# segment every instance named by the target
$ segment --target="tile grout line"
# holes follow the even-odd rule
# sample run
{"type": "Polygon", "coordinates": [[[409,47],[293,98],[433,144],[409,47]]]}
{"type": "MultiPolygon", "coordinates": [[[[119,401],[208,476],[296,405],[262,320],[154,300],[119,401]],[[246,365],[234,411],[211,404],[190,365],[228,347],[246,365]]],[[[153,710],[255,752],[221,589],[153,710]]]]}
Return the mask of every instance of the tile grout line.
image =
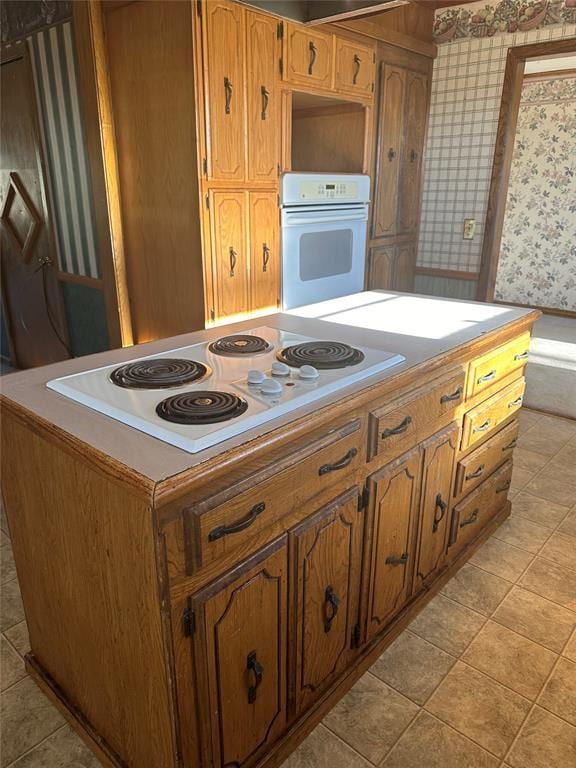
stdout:
{"type": "Polygon", "coordinates": [[[40,740],[39,742],[29,749],[26,750],[15,758],[11,763],[5,766],[5,768],[12,768],[16,765],[19,760],[33,752],[36,749],[45,743],[49,739],[57,733],[67,727],[72,727],[66,722],[61,725],[52,732],[40,740]]]}

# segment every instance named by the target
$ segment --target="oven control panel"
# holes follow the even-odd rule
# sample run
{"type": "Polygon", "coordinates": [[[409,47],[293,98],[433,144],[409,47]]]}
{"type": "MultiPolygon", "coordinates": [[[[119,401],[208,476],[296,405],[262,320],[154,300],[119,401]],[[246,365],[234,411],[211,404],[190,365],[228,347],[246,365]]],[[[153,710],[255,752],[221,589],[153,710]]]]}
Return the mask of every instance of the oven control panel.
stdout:
{"type": "Polygon", "coordinates": [[[356,199],[358,195],[358,185],[356,181],[325,181],[303,180],[299,186],[299,195],[301,200],[313,201],[324,200],[337,200],[341,199],[352,200],[356,199]]]}

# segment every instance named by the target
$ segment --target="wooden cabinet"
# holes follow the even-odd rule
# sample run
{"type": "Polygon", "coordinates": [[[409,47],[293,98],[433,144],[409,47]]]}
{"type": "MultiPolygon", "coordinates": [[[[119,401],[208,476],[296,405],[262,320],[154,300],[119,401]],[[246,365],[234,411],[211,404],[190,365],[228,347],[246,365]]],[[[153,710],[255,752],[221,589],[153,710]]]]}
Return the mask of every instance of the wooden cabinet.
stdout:
{"type": "Polygon", "coordinates": [[[270,308],[275,309],[280,306],[280,261],[279,210],[276,192],[249,192],[250,246],[250,309],[255,310],[270,308]]]}
{"type": "Polygon", "coordinates": [[[415,236],[417,232],[420,207],[420,187],[421,167],[428,108],[428,78],[420,73],[408,71],[405,88],[404,125],[404,138],[401,155],[400,170],[398,230],[399,234],[415,236]]]}
{"type": "Polygon", "coordinates": [[[221,318],[248,311],[249,306],[248,285],[248,263],[246,221],[246,197],[244,192],[232,192],[219,191],[211,193],[214,286],[216,315],[221,318]]]}
{"type": "Polygon", "coordinates": [[[374,90],[375,62],[375,53],[374,49],[363,45],[355,41],[336,37],[335,45],[335,63],[334,86],[337,91],[346,92],[357,95],[371,96],[374,90]]]}
{"type": "Polygon", "coordinates": [[[413,287],[417,245],[410,242],[399,245],[376,246],[370,249],[368,279],[368,289],[386,289],[404,292],[411,291],[413,287]]]}
{"type": "Polygon", "coordinates": [[[312,703],[348,664],[355,651],[352,635],[358,616],[360,565],[362,550],[363,516],[358,510],[358,489],[354,487],[309,517],[290,533],[291,563],[291,616],[294,622],[290,645],[292,651],[291,694],[292,710],[297,713],[312,703]]]}
{"type": "Polygon", "coordinates": [[[422,487],[418,541],[414,579],[414,591],[418,590],[429,581],[445,563],[450,521],[452,480],[454,460],[457,448],[459,426],[455,423],[442,430],[422,444],[423,455],[422,487]]]}
{"type": "Polygon", "coordinates": [[[287,554],[286,541],[285,536],[267,547],[254,559],[245,563],[232,579],[228,573],[194,597],[191,604],[197,626],[194,641],[194,650],[197,667],[205,684],[200,693],[201,716],[209,726],[204,734],[204,765],[245,767],[254,764],[263,750],[270,746],[284,729],[286,721],[286,658],[287,554]]]}
{"type": "Polygon", "coordinates": [[[284,79],[292,83],[303,84],[313,88],[328,89],[332,88],[333,55],[334,36],[305,27],[288,23],[284,35],[284,52],[283,75],[284,79]]]}
{"type": "Polygon", "coordinates": [[[368,641],[385,628],[390,619],[405,604],[411,588],[411,577],[413,570],[414,542],[414,529],[417,522],[421,457],[420,451],[416,448],[371,476],[368,481],[369,496],[372,500],[369,519],[369,528],[371,540],[370,571],[368,590],[367,637],[368,641]]]}

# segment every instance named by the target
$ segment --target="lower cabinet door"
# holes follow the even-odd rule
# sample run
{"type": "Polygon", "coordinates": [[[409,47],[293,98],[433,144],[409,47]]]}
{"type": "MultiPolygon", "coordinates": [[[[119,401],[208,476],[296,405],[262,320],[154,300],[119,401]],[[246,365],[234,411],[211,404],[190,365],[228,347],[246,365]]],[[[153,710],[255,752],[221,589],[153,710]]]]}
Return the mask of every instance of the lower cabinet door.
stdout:
{"type": "Polygon", "coordinates": [[[195,666],[204,685],[199,686],[201,721],[208,726],[204,734],[204,765],[242,768],[254,764],[286,727],[286,663],[287,549],[285,535],[247,562],[237,573],[227,574],[196,595],[192,602],[197,624],[195,636],[195,666]]]}
{"type": "Polygon", "coordinates": [[[414,590],[416,591],[434,575],[445,564],[449,533],[451,492],[454,461],[458,440],[458,424],[452,424],[437,433],[424,442],[421,446],[424,452],[417,557],[417,565],[414,577],[414,590]]]}
{"type": "Polygon", "coordinates": [[[407,600],[411,586],[411,577],[414,567],[414,532],[418,511],[421,452],[416,448],[380,470],[370,477],[368,482],[370,498],[374,500],[370,508],[371,547],[367,627],[368,641],[383,630],[388,622],[407,600]]]}
{"type": "Polygon", "coordinates": [[[354,487],[314,513],[290,532],[291,566],[291,597],[290,614],[292,623],[290,678],[291,683],[290,700],[292,713],[300,713],[318,697],[350,661],[355,652],[353,635],[358,619],[359,588],[364,516],[358,509],[358,489],[354,487]]]}

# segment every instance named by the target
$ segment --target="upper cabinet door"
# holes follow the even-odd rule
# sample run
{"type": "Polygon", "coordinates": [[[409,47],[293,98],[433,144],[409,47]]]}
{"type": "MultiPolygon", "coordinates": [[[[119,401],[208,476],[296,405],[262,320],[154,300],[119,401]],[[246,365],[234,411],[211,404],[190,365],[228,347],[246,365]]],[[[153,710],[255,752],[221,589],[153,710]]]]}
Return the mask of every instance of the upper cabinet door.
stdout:
{"type": "Polygon", "coordinates": [[[380,91],[378,158],[375,185],[375,201],[373,207],[373,218],[371,236],[375,238],[393,236],[397,233],[397,224],[400,164],[401,158],[404,115],[404,97],[406,77],[406,71],[401,68],[385,64],[381,70],[380,91]]]}
{"type": "Polygon", "coordinates": [[[240,5],[222,0],[212,0],[208,3],[203,3],[205,67],[208,159],[208,177],[212,179],[222,179],[243,180],[245,175],[245,123],[244,74],[244,11],[240,5]]]}
{"type": "Polygon", "coordinates": [[[374,88],[375,64],[375,53],[374,49],[362,45],[357,42],[337,37],[336,42],[335,67],[335,87],[337,91],[347,91],[354,94],[368,97],[372,96],[374,88]]]}
{"type": "Polygon", "coordinates": [[[291,584],[291,614],[294,620],[294,631],[290,645],[294,652],[294,665],[290,678],[294,689],[291,697],[293,712],[299,713],[315,700],[349,662],[354,652],[351,648],[351,634],[357,620],[359,593],[360,562],[362,549],[363,515],[358,512],[358,488],[353,488],[306,519],[290,533],[291,562],[293,566],[293,580],[291,584]]]}
{"type": "Polygon", "coordinates": [[[252,12],[246,13],[247,94],[248,177],[248,181],[276,181],[278,174],[281,144],[281,116],[280,91],[277,78],[279,53],[279,42],[277,38],[277,22],[275,18],[252,12]]]}
{"type": "Polygon", "coordinates": [[[402,154],[400,174],[399,223],[399,234],[413,234],[417,232],[420,207],[420,186],[421,168],[428,108],[428,80],[426,76],[412,71],[407,71],[405,107],[405,137],[402,154]]]}
{"type": "Polygon", "coordinates": [[[287,556],[285,539],[266,547],[256,563],[248,561],[233,580],[228,573],[200,593],[192,600],[197,619],[197,633],[194,646],[197,668],[203,670],[199,678],[204,684],[197,690],[203,719],[212,728],[206,728],[204,750],[209,755],[205,764],[218,768],[230,767],[245,768],[256,763],[264,751],[271,746],[284,728],[286,721],[286,617],[287,595],[287,556]]]}
{"type": "Polygon", "coordinates": [[[285,80],[292,82],[309,85],[310,87],[328,89],[332,88],[333,49],[334,39],[333,35],[312,31],[307,28],[288,23],[285,34],[284,63],[283,71],[285,80]]]}
{"type": "Polygon", "coordinates": [[[211,193],[212,226],[213,230],[213,253],[214,287],[217,319],[248,311],[248,277],[246,219],[246,196],[244,192],[222,192],[211,193]]]}
{"type": "Polygon", "coordinates": [[[256,310],[269,308],[274,309],[278,308],[280,301],[280,264],[279,229],[279,211],[277,194],[270,192],[250,192],[249,197],[250,241],[250,271],[251,309],[256,310]]]}

